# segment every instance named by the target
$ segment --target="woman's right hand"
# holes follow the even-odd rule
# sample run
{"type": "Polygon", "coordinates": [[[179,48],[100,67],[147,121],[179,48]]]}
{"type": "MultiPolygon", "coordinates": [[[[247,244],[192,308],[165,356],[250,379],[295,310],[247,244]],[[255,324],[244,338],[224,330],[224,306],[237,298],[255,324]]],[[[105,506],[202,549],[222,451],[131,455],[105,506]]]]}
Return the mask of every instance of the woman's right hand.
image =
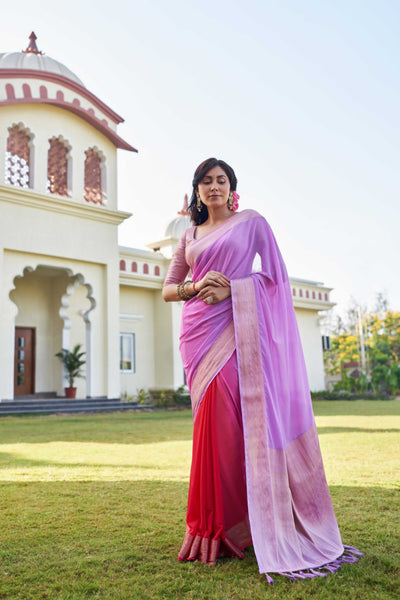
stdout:
{"type": "Polygon", "coordinates": [[[201,291],[204,287],[208,286],[225,287],[230,287],[230,281],[228,277],[221,273],[216,271],[209,271],[203,278],[195,283],[196,291],[201,291]]]}

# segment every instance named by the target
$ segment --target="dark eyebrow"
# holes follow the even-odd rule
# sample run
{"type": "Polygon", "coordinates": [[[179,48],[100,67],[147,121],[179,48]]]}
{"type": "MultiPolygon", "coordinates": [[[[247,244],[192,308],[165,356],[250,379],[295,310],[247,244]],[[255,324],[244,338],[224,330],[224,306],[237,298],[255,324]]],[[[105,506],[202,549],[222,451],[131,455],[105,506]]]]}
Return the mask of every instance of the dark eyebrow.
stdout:
{"type": "MultiPolygon", "coordinates": [[[[219,176],[218,174],[217,179],[219,178],[223,178],[227,177],[226,175],[222,174],[220,175],[219,176]]],[[[210,179],[213,177],[206,175],[202,178],[205,179],[210,179]]]]}

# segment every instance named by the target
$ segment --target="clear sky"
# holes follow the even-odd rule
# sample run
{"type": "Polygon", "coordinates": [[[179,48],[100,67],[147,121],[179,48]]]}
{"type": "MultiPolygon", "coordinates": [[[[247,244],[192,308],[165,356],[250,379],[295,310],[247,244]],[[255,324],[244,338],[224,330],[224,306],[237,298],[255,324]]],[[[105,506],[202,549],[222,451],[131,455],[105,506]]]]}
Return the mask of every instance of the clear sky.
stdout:
{"type": "Polygon", "coordinates": [[[400,309],[400,142],[400,79],[399,74],[400,36],[400,3],[396,0],[199,0],[113,0],[55,2],[51,0],[6,2],[0,0],[0,52],[25,49],[31,29],[37,34],[39,48],[68,67],[80,77],[88,88],[126,119],[118,133],[139,150],[139,155],[119,150],[119,207],[134,214],[120,229],[120,244],[139,247],[163,237],[165,227],[181,207],[185,193],[190,193],[193,170],[203,159],[213,156],[226,160],[237,172],[241,208],[253,208],[263,213],[273,228],[291,276],[320,281],[334,288],[332,298],[343,312],[351,296],[372,306],[376,292],[386,291],[392,308],[400,309]]]}

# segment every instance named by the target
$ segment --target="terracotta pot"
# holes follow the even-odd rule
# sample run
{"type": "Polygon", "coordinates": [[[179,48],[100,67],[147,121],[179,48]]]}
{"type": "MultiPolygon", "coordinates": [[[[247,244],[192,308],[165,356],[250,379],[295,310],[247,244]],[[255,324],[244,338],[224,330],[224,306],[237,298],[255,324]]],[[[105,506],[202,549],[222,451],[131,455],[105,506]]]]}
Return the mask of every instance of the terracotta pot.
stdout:
{"type": "Polygon", "coordinates": [[[76,397],[77,388],[75,387],[66,387],[65,390],[65,394],[66,398],[73,399],[77,398],[76,397]]]}

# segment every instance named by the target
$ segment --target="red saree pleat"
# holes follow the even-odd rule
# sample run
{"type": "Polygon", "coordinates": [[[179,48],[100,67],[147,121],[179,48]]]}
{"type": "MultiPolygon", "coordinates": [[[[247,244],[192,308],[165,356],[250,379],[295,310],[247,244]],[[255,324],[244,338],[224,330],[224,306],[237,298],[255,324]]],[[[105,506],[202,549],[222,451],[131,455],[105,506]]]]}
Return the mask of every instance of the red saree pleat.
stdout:
{"type": "Polygon", "coordinates": [[[237,371],[236,358],[234,354],[225,366],[208,387],[197,414],[194,425],[192,463],[189,486],[186,535],[178,556],[179,560],[196,560],[213,565],[219,555],[243,557],[241,550],[251,542],[247,510],[243,439],[240,409],[232,395],[232,388],[237,387],[237,371]]]}

